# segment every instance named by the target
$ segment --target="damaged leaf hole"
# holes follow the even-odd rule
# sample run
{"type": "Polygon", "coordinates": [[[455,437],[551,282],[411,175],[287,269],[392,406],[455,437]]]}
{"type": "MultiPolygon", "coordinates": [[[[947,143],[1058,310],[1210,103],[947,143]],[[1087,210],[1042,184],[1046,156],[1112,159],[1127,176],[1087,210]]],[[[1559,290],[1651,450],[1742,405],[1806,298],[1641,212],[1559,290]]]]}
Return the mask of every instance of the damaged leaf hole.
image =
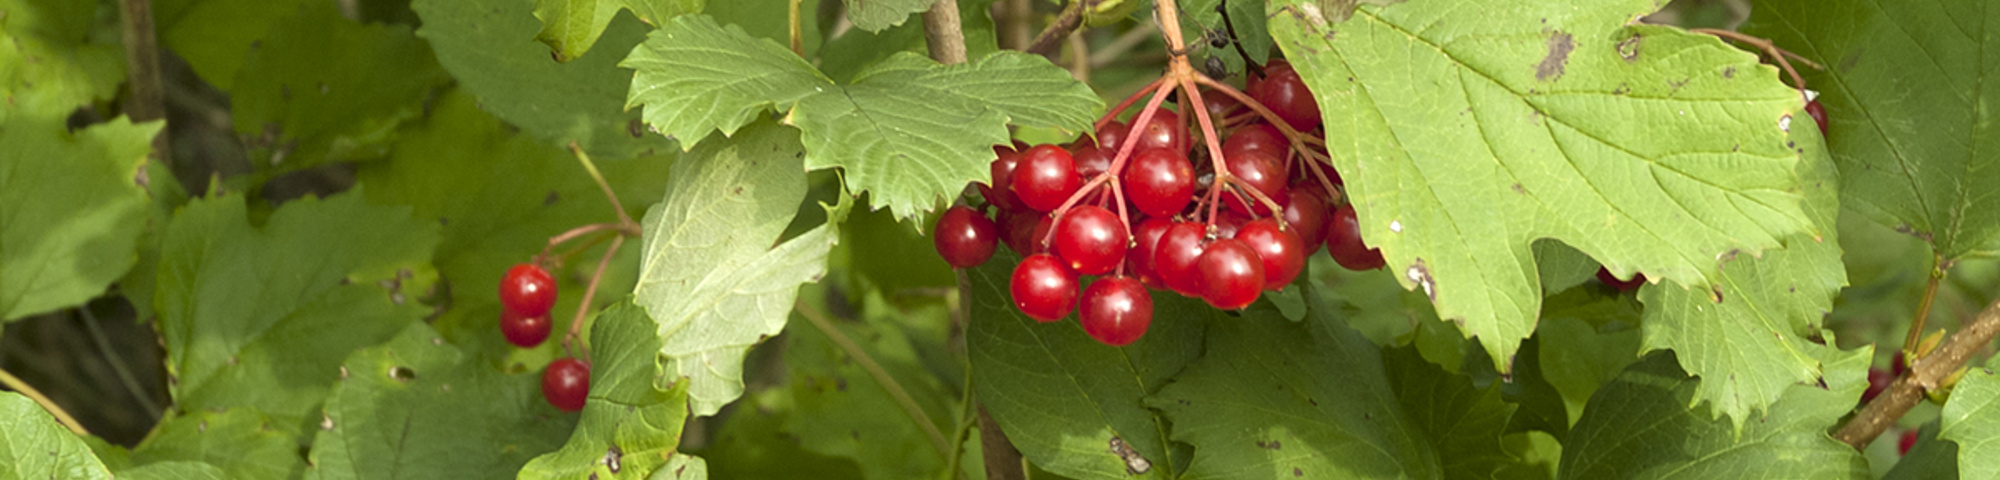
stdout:
{"type": "Polygon", "coordinates": [[[622,468],[622,450],[617,446],[613,444],[607,451],[600,462],[613,474],[619,473],[622,468]]]}
{"type": "Polygon", "coordinates": [[[392,366],[388,372],[389,376],[401,382],[406,383],[413,381],[417,378],[417,372],[407,367],[401,366],[392,366]]]}
{"type": "Polygon", "coordinates": [[[1114,436],[1108,442],[1110,451],[1125,461],[1128,474],[1137,475],[1149,472],[1152,464],[1138,452],[1120,438],[1114,436]]]}

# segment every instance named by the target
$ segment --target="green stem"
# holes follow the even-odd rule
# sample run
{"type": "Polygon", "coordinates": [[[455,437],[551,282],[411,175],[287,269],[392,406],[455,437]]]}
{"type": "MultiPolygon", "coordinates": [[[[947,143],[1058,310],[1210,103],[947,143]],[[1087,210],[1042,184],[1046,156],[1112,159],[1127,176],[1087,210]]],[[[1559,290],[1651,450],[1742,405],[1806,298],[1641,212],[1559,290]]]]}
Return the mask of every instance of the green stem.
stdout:
{"type": "MultiPolygon", "coordinates": [[[[1938,267],[1934,267],[1927,280],[1926,287],[1908,331],[1903,349],[1907,356],[1912,356],[1918,353],[1919,343],[1940,283],[1946,273],[1939,258],[1938,267]]],[[[1906,360],[1914,360],[1914,358],[1906,358],[1906,360]]]]}
{"type": "Polygon", "coordinates": [[[582,165],[591,177],[604,193],[616,212],[622,226],[636,225],[629,216],[611,187],[591,160],[575,141],[571,141],[568,145],[575,157],[582,165]]]}
{"type": "Polygon", "coordinates": [[[922,409],[900,384],[869,355],[848,337],[837,329],[825,315],[802,301],[795,301],[795,309],[817,329],[826,335],[838,346],[856,360],[870,376],[885,388],[917,426],[929,437],[934,447],[940,455],[949,455],[952,450],[947,439],[922,409]]]}

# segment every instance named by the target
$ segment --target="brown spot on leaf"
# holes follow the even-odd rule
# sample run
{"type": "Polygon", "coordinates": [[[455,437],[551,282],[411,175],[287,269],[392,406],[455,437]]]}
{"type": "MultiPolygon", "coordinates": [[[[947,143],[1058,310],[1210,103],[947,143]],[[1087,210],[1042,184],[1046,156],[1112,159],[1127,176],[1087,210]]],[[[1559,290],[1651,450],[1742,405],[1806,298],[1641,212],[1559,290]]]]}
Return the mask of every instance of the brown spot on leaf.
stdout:
{"type": "Polygon", "coordinates": [[[1255,442],[1258,447],[1270,450],[1278,450],[1282,449],[1282,445],[1280,441],[1276,440],[1264,441],[1260,440],[1255,442]]]}
{"type": "Polygon", "coordinates": [[[1132,448],[1120,438],[1114,436],[1108,442],[1111,453],[1118,456],[1126,462],[1128,474],[1137,475],[1149,472],[1152,464],[1138,452],[1132,448]]]}
{"type": "Polygon", "coordinates": [[[395,366],[390,368],[388,373],[390,377],[405,383],[415,380],[418,374],[412,369],[402,366],[395,366]]]}
{"type": "Polygon", "coordinates": [[[1547,48],[1549,52],[1536,68],[1536,78],[1540,81],[1551,81],[1562,76],[1565,67],[1568,55],[1574,50],[1575,46],[1572,36],[1566,32],[1556,31],[1549,39],[1547,48]]]}
{"type": "Polygon", "coordinates": [[[1643,41],[1643,36],[1635,34],[1634,35],[1618,43],[1616,48],[1620,57],[1629,63],[1635,62],[1639,59],[1640,53],[1639,48],[1643,41]]]}

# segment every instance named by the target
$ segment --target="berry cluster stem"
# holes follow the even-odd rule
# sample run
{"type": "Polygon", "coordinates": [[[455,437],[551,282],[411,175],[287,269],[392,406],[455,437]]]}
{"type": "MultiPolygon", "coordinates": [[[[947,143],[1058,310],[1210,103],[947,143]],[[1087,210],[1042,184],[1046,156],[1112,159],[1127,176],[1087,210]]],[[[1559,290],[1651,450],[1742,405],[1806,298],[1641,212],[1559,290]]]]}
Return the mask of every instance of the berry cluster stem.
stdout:
{"type": "Polygon", "coordinates": [[[594,269],[580,302],[561,343],[567,354],[587,361],[590,357],[588,347],[577,340],[581,335],[583,323],[590,310],[595,294],[612,259],[628,237],[642,236],[642,227],[630,218],[615,193],[602,174],[577,142],[573,141],[567,144],[574,156],[603,193],[615,211],[618,221],[614,223],[596,223],[576,227],[550,238],[542,253],[536,256],[536,263],[555,265],[571,254],[578,253],[589,245],[572,250],[559,257],[551,257],[551,253],[557,246],[590,234],[606,231],[611,231],[616,233],[594,269]]]}

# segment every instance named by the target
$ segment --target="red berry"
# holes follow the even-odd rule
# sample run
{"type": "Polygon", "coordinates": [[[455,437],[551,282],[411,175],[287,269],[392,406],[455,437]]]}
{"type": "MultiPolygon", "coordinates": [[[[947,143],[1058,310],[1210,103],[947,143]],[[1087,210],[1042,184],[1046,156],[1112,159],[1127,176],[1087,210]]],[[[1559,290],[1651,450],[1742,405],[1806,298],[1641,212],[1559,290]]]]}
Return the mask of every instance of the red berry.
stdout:
{"type": "Polygon", "coordinates": [[[547,314],[531,317],[525,317],[521,316],[509,308],[502,308],[501,316],[499,324],[504,337],[511,343],[522,348],[530,348],[538,345],[547,339],[552,327],[550,320],[547,314]]]}
{"type": "Polygon", "coordinates": [[[1011,180],[1013,173],[1017,168],[1020,155],[1014,148],[1003,146],[995,146],[996,158],[990,165],[991,180],[981,188],[981,194],[988,202],[1003,211],[1017,211],[1027,209],[1012,191],[1011,180]]]}
{"type": "Polygon", "coordinates": [[[1100,150],[1104,150],[1110,156],[1114,157],[1124,141],[1129,135],[1130,129],[1128,125],[1123,122],[1113,120],[1103,127],[1096,130],[1095,144],[1100,150]]]}
{"type": "Polygon", "coordinates": [[[1054,226],[1052,214],[1041,214],[1033,226],[1030,237],[1026,243],[1031,253],[1050,253],[1052,246],[1044,242],[1050,239],[1050,233],[1054,226]]]}
{"type": "Polygon", "coordinates": [[[1223,143],[1222,151],[1225,158],[1233,157],[1252,152],[1260,152],[1275,158],[1285,158],[1290,149],[1290,144],[1278,129],[1268,124],[1259,122],[1243,126],[1233,131],[1223,143]]]}
{"type": "Polygon", "coordinates": [[[1076,172],[1074,160],[1068,152],[1054,145],[1038,145],[1022,153],[1017,167],[1010,181],[1013,192],[1025,206],[1038,211],[1051,211],[1057,208],[1081,187],[1082,179],[1076,172]]]}
{"type": "Polygon", "coordinates": [[[1235,238],[1241,228],[1253,219],[1247,214],[1229,209],[1222,209],[1214,222],[1215,232],[1214,238],[1222,239],[1235,238]]]}
{"type": "Polygon", "coordinates": [[[992,256],[999,240],[999,229],[992,221],[977,211],[963,205],[950,207],[937,221],[933,238],[935,248],[946,261],[955,268],[971,268],[982,264],[992,256]]]}
{"type": "Polygon", "coordinates": [[[1646,282],[1646,278],[1641,274],[1635,274],[1631,280],[1621,280],[1617,278],[1606,268],[1601,266],[1595,277],[1603,283],[1616,289],[1621,292],[1625,292],[1637,289],[1646,282]]]}
{"type": "Polygon", "coordinates": [[[573,357],[565,357],[550,363],[545,369],[542,381],[542,390],[546,401],[553,406],[565,412],[574,412],[582,409],[585,405],[590,383],[590,365],[573,357]]]}
{"type": "Polygon", "coordinates": [[[1341,205],[1335,209],[1327,225],[1326,246],[1329,253],[1339,265],[1350,270],[1362,271],[1385,267],[1386,262],[1379,249],[1368,247],[1361,238],[1357,215],[1352,205],[1341,205]]]}
{"type": "Polygon", "coordinates": [[[1198,259],[1197,267],[1200,273],[1202,298],[1213,307],[1224,310],[1236,310],[1246,307],[1257,299],[1265,284],[1263,264],[1255,251],[1243,241],[1236,239],[1223,239],[1210,244],[1198,259]]]}
{"type": "Polygon", "coordinates": [[[1037,225],[1042,219],[1046,219],[1049,215],[1044,213],[1029,211],[1010,212],[1002,210],[997,213],[998,224],[1004,229],[1005,236],[1003,239],[1008,247],[1019,254],[1026,255],[1034,253],[1033,234],[1037,225]]]}
{"type": "Polygon", "coordinates": [[[1260,257],[1264,276],[1264,290],[1280,291],[1292,282],[1304,268],[1306,251],[1299,236],[1288,230],[1280,230],[1278,222],[1268,218],[1253,221],[1245,225],[1234,237],[1250,247],[1260,257]]]}
{"type": "Polygon", "coordinates": [[[1113,160],[1114,151],[1094,146],[1083,145],[1076,148],[1072,155],[1078,175],[1086,181],[1108,170],[1113,160]]]}
{"type": "Polygon", "coordinates": [[[523,263],[511,267],[502,277],[499,296],[503,307],[522,317],[534,317],[545,316],[554,305],[557,293],[557,285],[552,276],[545,270],[535,264],[523,263]]]}
{"type": "MultiPolygon", "coordinates": [[[[1289,197],[1285,194],[1288,188],[1287,173],[1281,161],[1276,157],[1253,151],[1233,157],[1225,156],[1224,163],[1239,182],[1237,186],[1247,186],[1255,189],[1274,201],[1283,201],[1289,197]]],[[[1229,208],[1242,213],[1253,213],[1259,216],[1269,215],[1271,210],[1252,196],[1233,190],[1225,190],[1223,196],[1229,208]]]]}
{"type": "Polygon", "coordinates": [[[1172,111],[1164,109],[1157,109],[1148,123],[1141,128],[1135,126],[1131,134],[1138,135],[1138,144],[1135,151],[1151,148],[1162,148],[1183,151],[1187,151],[1187,132],[1177,115],[1172,111]]]}
{"type": "Polygon", "coordinates": [[[1901,376],[1907,371],[1908,365],[1904,351],[1899,350],[1893,355],[1890,373],[1895,376],[1901,376]]]}
{"type": "Polygon", "coordinates": [[[1224,119],[1237,111],[1241,104],[1235,98],[1217,91],[1205,88],[1201,90],[1201,95],[1212,122],[1220,128],[1224,119]]]}
{"type": "Polygon", "coordinates": [[[1072,207],[1063,218],[1056,235],[1056,253],[1080,274],[1099,275],[1107,273],[1116,268],[1125,256],[1129,240],[1125,224],[1117,215],[1104,208],[1092,205],[1072,207]]]}
{"type": "Polygon", "coordinates": [[[1828,123],[1827,114],[1822,104],[1817,99],[1807,103],[1805,110],[1815,121],[1823,136],[1826,135],[1827,127],[1828,123]]]}
{"type": "Polygon", "coordinates": [[[1150,216],[1165,217],[1180,213],[1193,198],[1195,183],[1193,166],[1180,151],[1164,149],[1147,149],[1137,154],[1129,160],[1123,174],[1124,193],[1138,210],[1150,216]]]}
{"type": "Polygon", "coordinates": [[[1319,126],[1323,120],[1315,99],[1298,73],[1287,63],[1273,62],[1265,67],[1266,77],[1250,92],[1252,97],[1264,105],[1296,130],[1309,131],[1319,126]]]}
{"type": "Polygon", "coordinates": [[[1141,221],[1133,230],[1135,245],[1127,251],[1126,264],[1134,275],[1145,285],[1157,288],[1165,288],[1165,284],[1153,267],[1156,248],[1167,229],[1173,225],[1173,221],[1160,217],[1152,217],[1141,221]]]}
{"type": "Polygon", "coordinates": [[[1868,377],[1869,384],[1864,393],[1861,400],[1861,404],[1865,404],[1875,399],[1880,394],[1890,387],[1897,377],[1886,370],[1877,368],[1871,368],[1868,372],[1868,377]]]}
{"type": "Polygon", "coordinates": [[[1066,317],[1075,307],[1079,291],[1079,275],[1051,254],[1036,254],[1028,257],[1018,264],[1010,279],[1010,292],[1017,308],[1030,317],[1042,322],[1053,322],[1066,317]]]}
{"type": "Polygon", "coordinates": [[[1201,277],[1197,266],[1198,260],[1204,250],[1205,225],[1199,222],[1176,222],[1163,232],[1155,247],[1152,269],[1171,290],[1187,296],[1199,296],[1201,292],[1201,277]]]}
{"type": "Polygon", "coordinates": [[[1149,293],[1139,281],[1123,276],[1103,278],[1093,283],[1083,292],[1082,307],[1079,313],[1081,325],[1087,334],[1104,344],[1112,346],[1124,346],[1140,338],[1151,324],[1152,304],[1149,293]]]}
{"type": "Polygon", "coordinates": [[[1907,455],[1908,451],[1917,443],[1919,431],[1914,429],[1904,431],[1898,441],[1898,449],[1899,455],[1907,455]]]}
{"type": "Polygon", "coordinates": [[[1327,216],[1326,201],[1317,188],[1292,188],[1282,216],[1288,226],[1288,230],[1298,235],[1305,248],[1302,256],[1310,256],[1321,248],[1326,234],[1325,225],[1327,216]]]}

